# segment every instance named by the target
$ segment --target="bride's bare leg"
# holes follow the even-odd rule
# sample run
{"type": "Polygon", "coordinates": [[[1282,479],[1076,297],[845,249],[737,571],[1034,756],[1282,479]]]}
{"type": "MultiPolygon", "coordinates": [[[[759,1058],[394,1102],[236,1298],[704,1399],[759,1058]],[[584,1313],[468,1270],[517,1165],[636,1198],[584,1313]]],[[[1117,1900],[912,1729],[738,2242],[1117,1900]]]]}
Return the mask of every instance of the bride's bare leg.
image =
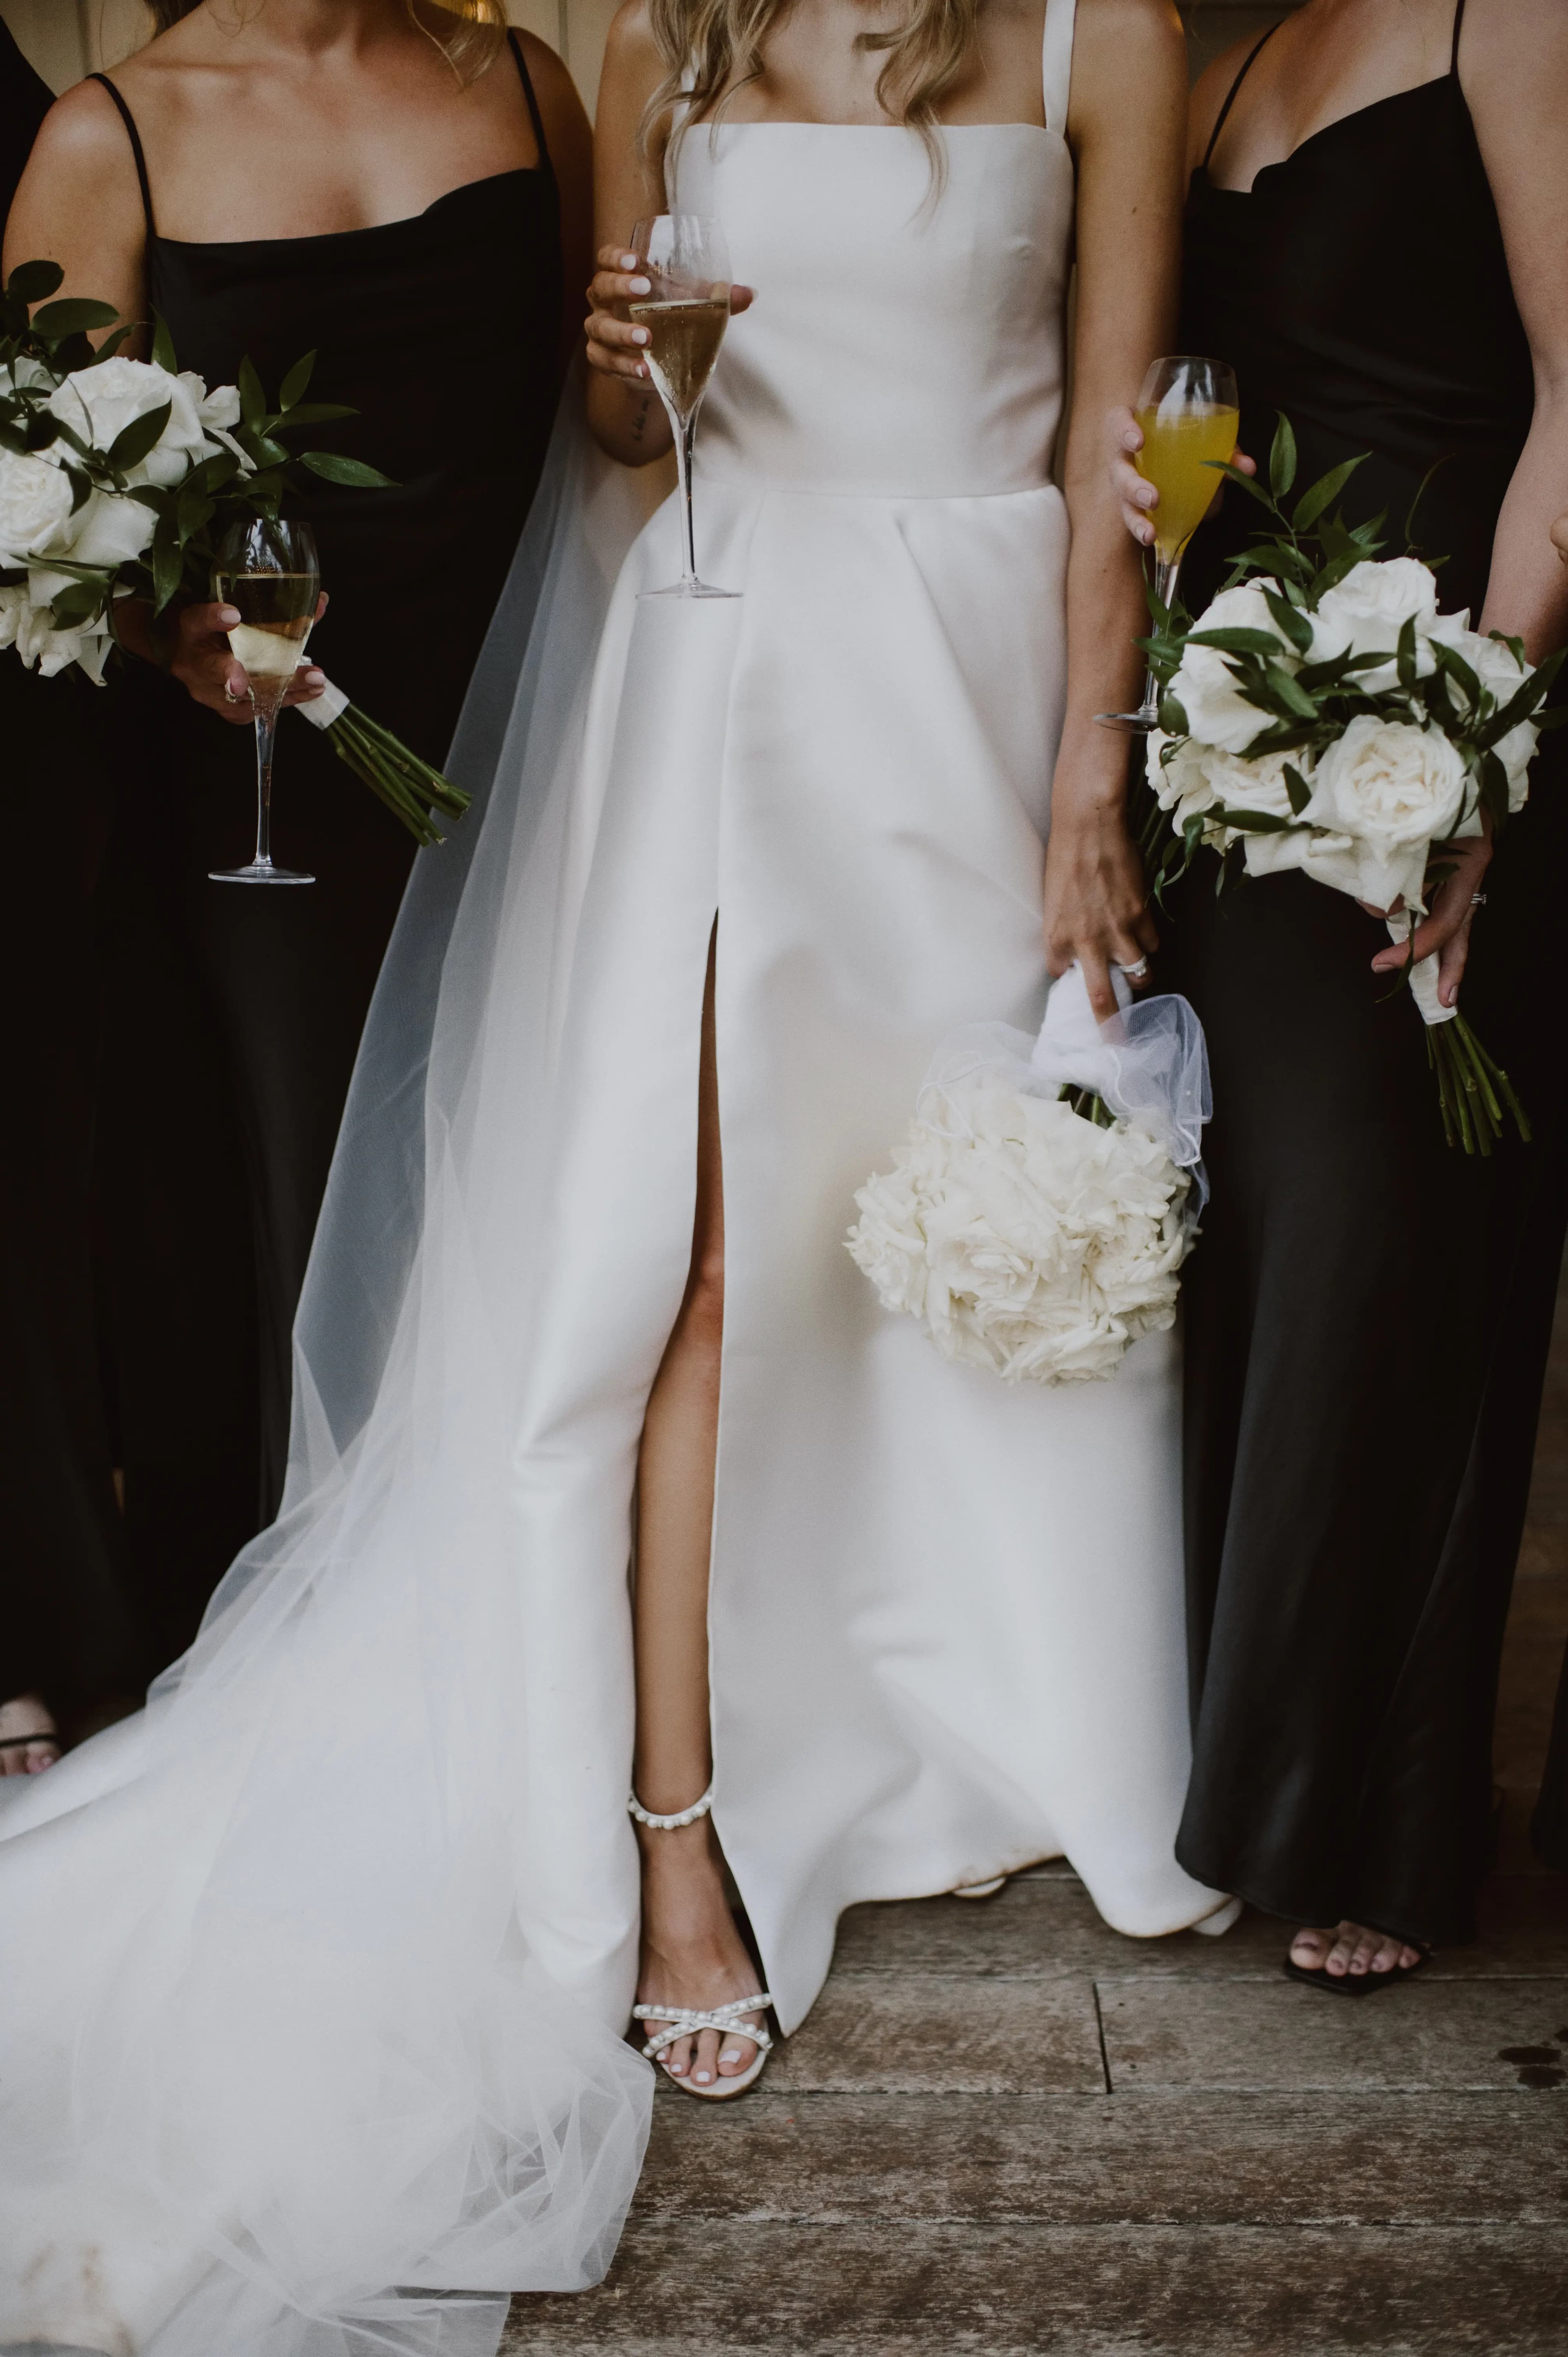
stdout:
{"type": "MultiPolygon", "coordinates": [[[[636,1789],[640,1803],[656,1814],[678,1813],[705,1792],[711,1775],[707,1615],[724,1304],[724,1213],[714,1028],[714,959],[711,948],[702,1023],[697,1200],[691,1268],[685,1296],[649,1400],[640,1453],[634,1625],[637,1676],[636,1789]]],[[[642,1951],[639,2001],[707,2008],[757,1990],[756,1970],[737,1933],[725,1899],[720,1853],[709,1819],[673,1831],[637,1828],[642,1854],[642,1951]]],[[[755,2044],[741,2034],[704,2031],[665,2050],[671,2071],[705,2084],[747,2067],[755,2044]]]]}

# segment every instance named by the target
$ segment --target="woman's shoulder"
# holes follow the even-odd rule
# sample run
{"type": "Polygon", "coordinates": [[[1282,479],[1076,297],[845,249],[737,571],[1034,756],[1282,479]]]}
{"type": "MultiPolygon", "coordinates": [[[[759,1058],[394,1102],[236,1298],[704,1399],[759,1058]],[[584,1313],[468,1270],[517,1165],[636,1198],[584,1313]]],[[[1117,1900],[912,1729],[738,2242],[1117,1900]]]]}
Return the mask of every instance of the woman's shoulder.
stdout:
{"type": "Polygon", "coordinates": [[[1253,29],[1227,48],[1209,62],[1194,85],[1189,106],[1189,159],[1195,166],[1206,151],[1227,97],[1258,43],[1259,34],[1253,29]]]}
{"type": "Polygon", "coordinates": [[[668,70],[655,30],[650,0],[622,0],[609,25],[604,58],[604,74],[623,81],[655,87],[668,70]]]}
{"type": "Polygon", "coordinates": [[[1152,94],[1166,101],[1177,87],[1185,97],[1187,72],[1186,38],[1174,0],[1077,0],[1074,27],[1072,103],[1076,116],[1093,107],[1098,117],[1110,121],[1131,104],[1144,104],[1152,94]]]}

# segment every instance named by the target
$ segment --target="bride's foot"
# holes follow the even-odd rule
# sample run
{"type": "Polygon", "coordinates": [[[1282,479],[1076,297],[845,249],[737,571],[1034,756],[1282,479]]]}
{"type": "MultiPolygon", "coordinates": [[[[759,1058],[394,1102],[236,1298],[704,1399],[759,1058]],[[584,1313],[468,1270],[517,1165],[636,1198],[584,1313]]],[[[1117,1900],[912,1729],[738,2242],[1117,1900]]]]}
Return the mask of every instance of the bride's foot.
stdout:
{"type": "Polygon", "coordinates": [[[61,1748],[56,1725],[48,1709],[37,1695],[26,1695],[0,1704],[0,1775],[36,1774],[53,1765],[60,1756],[61,1748]]]}
{"type": "Polygon", "coordinates": [[[1422,1950],[1386,1934],[1345,1920],[1333,1929],[1305,1928],[1298,1932],[1290,1948],[1291,1962],[1305,1972],[1325,1971],[1330,1978],[1353,1977],[1412,1970],[1423,1961],[1422,1950]]]}
{"type": "MultiPolygon", "coordinates": [[[[737,1932],[726,1900],[720,1851],[707,1815],[688,1825],[669,1829],[637,1828],[642,1860],[642,1944],[638,1995],[639,2004],[653,2008],[642,2024],[651,2039],[673,2022],[677,2010],[712,2010],[758,1993],[758,1974],[737,1932]],[[668,2016],[657,2012],[661,2002],[673,2009],[668,2016]]],[[[735,2029],[722,2033],[709,2028],[672,2041],[657,2058],[673,2077],[707,2090],[747,2072],[758,2053],[758,2041],[743,2032],[766,2027],[761,2011],[741,2016],[735,2029]]]]}

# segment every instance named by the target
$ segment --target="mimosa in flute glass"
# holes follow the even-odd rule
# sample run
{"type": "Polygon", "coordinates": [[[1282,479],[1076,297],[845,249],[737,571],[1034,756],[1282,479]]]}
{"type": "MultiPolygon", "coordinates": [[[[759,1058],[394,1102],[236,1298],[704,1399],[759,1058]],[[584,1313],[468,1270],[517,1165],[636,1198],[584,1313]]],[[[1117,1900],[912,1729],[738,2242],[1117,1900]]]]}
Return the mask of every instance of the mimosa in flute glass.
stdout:
{"type": "Polygon", "coordinates": [[[639,221],[630,242],[650,283],[650,293],[628,303],[628,317],[650,336],[644,352],[650,377],[669,415],[675,442],[684,532],[684,568],[679,583],[643,595],[723,598],[739,595],[701,582],[695,565],[692,473],[696,421],[730,316],[730,268],[723,235],[715,222],[699,214],[671,213],[639,221]]]}
{"type": "MultiPolygon", "coordinates": [[[[1155,530],[1155,592],[1167,609],[1176,594],[1182,559],[1190,538],[1212,504],[1219,480],[1216,468],[1233,458],[1239,427],[1239,401],[1235,376],[1228,365],[1199,356],[1169,356],[1155,361],[1146,375],[1134,413],[1144,439],[1135,461],[1139,472],[1158,490],[1159,500],[1150,517],[1155,530]]],[[[1098,715],[1102,724],[1128,731],[1147,732],[1157,726],[1158,691],[1152,672],[1147,677],[1144,703],[1135,712],[1098,715]]]]}
{"type": "Polygon", "coordinates": [[[317,612],[320,587],[319,562],[314,539],[307,527],[274,519],[252,518],[236,524],[220,544],[211,577],[214,598],[236,609],[242,619],[228,633],[231,651],[245,667],[255,723],[258,784],[257,837],[253,859],[244,866],[210,873],[210,880],[248,884],[306,885],[315,877],[274,865],[270,849],[272,777],[277,718],[287,689],[303,657],[317,612]]]}

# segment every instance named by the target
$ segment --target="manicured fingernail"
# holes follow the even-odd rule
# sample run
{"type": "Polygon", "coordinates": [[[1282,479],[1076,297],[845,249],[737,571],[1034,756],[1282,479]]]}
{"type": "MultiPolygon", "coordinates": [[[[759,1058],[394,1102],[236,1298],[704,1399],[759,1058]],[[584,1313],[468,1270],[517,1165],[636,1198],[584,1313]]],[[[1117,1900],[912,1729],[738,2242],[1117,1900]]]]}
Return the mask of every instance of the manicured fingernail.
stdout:
{"type": "Polygon", "coordinates": [[[226,629],[238,625],[242,619],[238,609],[226,605],[220,608],[219,619],[220,625],[226,629]]]}
{"type": "Polygon", "coordinates": [[[651,291],[651,281],[643,276],[634,276],[630,281],[630,292],[637,295],[646,294],[651,291]]]}
{"type": "Polygon", "coordinates": [[[639,257],[631,253],[626,253],[619,257],[619,266],[624,271],[631,271],[637,268],[639,257]]]}
{"type": "Polygon", "coordinates": [[[632,339],[635,344],[641,345],[647,344],[650,339],[650,331],[643,328],[639,328],[632,330],[632,339]]]}

